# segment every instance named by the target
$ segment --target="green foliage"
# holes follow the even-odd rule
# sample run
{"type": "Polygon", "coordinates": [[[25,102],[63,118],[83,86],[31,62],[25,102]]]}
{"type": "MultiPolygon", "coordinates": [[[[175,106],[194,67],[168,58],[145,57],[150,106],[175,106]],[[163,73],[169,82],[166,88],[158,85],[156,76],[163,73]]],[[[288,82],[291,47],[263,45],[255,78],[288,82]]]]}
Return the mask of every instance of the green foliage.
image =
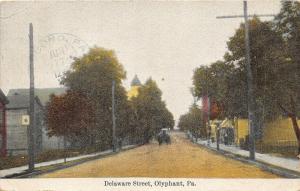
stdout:
{"type": "MultiPolygon", "coordinates": [[[[256,112],[257,116],[262,116],[261,120],[270,119],[279,114],[278,110],[274,110],[274,108],[277,104],[273,92],[280,91],[280,87],[278,83],[281,79],[279,74],[280,74],[285,63],[284,50],[284,45],[282,39],[279,34],[272,30],[272,25],[267,22],[262,22],[257,18],[255,18],[249,22],[250,26],[250,36],[251,68],[253,76],[254,96],[255,96],[256,112]]],[[[242,26],[237,30],[235,35],[231,37],[228,43],[228,51],[225,57],[225,62],[230,63],[234,63],[238,72],[240,72],[237,85],[244,90],[247,89],[246,69],[244,56],[245,57],[244,25],[240,25],[242,26]]],[[[242,105],[236,107],[244,108],[243,115],[247,113],[247,102],[240,102],[242,105]]],[[[242,91],[240,96],[247,98],[247,91],[242,91]]],[[[231,85],[231,86],[235,86],[234,80],[231,85]]]]}
{"type": "MultiPolygon", "coordinates": [[[[261,137],[263,123],[268,120],[272,120],[283,114],[283,109],[289,113],[293,113],[299,116],[300,88],[300,25],[300,2],[283,1],[281,11],[272,22],[262,22],[256,17],[249,21],[250,50],[251,62],[251,68],[253,75],[253,80],[255,103],[256,127],[257,136],[261,137]]],[[[227,43],[228,51],[225,53],[223,61],[218,61],[208,66],[201,66],[195,70],[193,78],[193,88],[198,99],[207,94],[212,98],[222,105],[222,115],[219,117],[238,117],[247,118],[247,74],[245,60],[245,33],[244,24],[241,24],[234,34],[227,43]]]]}
{"type": "Polygon", "coordinates": [[[282,71],[280,77],[282,80],[279,82],[282,84],[282,88],[280,94],[281,95],[279,101],[281,105],[291,112],[296,114],[298,117],[300,114],[300,56],[299,51],[300,53],[300,3],[297,1],[282,1],[282,7],[279,14],[275,17],[273,26],[274,26],[275,31],[279,33],[282,37],[284,41],[285,50],[286,54],[285,53],[286,62],[285,66],[281,68],[282,71]],[[293,100],[294,104],[290,102],[293,100]]]}
{"type": "Polygon", "coordinates": [[[68,93],[61,96],[52,96],[47,108],[46,122],[48,123],[49,135],[66,136],[70,142],[80,146],[93,145],[98,145],[100,149],[111,147],[112,143],[112,81],[115,80],[116,130],[117,139],[131,139],[131,141],[137,137],[140,138],[139,142],[147,142],[162,128],[173,128],[174,124],[173,115],[169,112],[161,98],[162,93],[154,81],[150,79],[140,88],[138,96],[132,100],[128,100],[125,88],[122,85],[122,81],[126,76],[123,66],[119,63],[113,51],[95,47],[80,58],[75,58],[70,69],[62,76],[61,83],[68,88],[68,93]]]}
{"type": "Polygon", "coordinates": [[[178,124],[179,129],[183,131],[189,131],[194,134],[193,135],[202,137],[206,137],[206,131],[205,126],[203,123],[203,115],[202,111],[198,108],[198,106],[194,104],[190,107],[189,112],[185,114],[180,116],[178,124]]]}
{"type": "Polygon", "coordinates": [[[234,70],[233,64],[228,64],[222,61],[218,61],[213,63],[209,66],[201,66],[195,70],[193,77],[194,92],[194,96],[200,98],[203,96],[207,95],[217,104],[219,108],[217,116],[221,117],[227,114],[225,110],[222,109],[227,106],[231,103],[229,102],[229,98],[232,98],[229,84],[232,79],[232,74],[234,70]]]}
{"type": "MultiPolygon", "coordinates": [[[[67,120],[69,125],[69,129],[75,125],[77,121],[84,121],[83,115],[93,119],[84,125],[78,123],[78,129],[81,131],[87,127],[89,128],[88,134],[90,144],[96,144],[102,147],[109,147],[112,143],[112,113],[111,109],[112,99],[112,81],[115,80],[115,96],[117,124],[117,129],[116,130],[118,138],[124,138],[129,136],[132,131],[132,127],[129,122],[133,115],[131,107],[127,100],[126,90],[121,84],[126,75],[122,65],[118,61],[113,51],[97,47],[94,47],[86,54],[79,58],[75,58],[70,69],[63,76],[60,83],[64,85],[72,92],[77,92],[89,102],[93,109],[87,110],[83,110],[85,104],[79,104],[75,99],[69,100],[69,95],[64,95],[66,97],[61,105],[68,101],[72,104],[70,107],[64,110],[58,108],[57,113],[53,113],[54,117],[65,116],[60,118],[56,123],[60,124],[65,120],[67,120]],[[71,115],[76,112],[80,114],[77,117],[71,115]],[[70,113],[70,115],[64,116],[66,113],[70,113]]],[[[72,136],[72,140],[84,140],[84,133],[78,133],[79,139],[75,139],[75,136],[72,136]]],[[[61,130],[60,126],[54,126],[50,124],[50,130],[57,129],[56,134],[61,130]]],[[[74,132],[62,131],[70,136],[74,132]]],[[[51,100],[50,105],[54,104],[51,100]]],[[[56,131],[49,131],[54,133],[56,131]]]]}
{"type": "Polygon", "coordinates": [[[158,87],[155,81],[154,82],[151,78],[146,81],[146,83],[139,88],[139,92],[137,97],[132,98],[132,102],[136,115],[136,121],[138,128],[138,133],[140,137],[143,137],[143,142],[148,142],[153,137],[163,128],[168,128],[173,129],[174,125],[174,121],[173,116],[170,112],[166,107],[166,104],[162,100],[162,92],[158,87]]]}

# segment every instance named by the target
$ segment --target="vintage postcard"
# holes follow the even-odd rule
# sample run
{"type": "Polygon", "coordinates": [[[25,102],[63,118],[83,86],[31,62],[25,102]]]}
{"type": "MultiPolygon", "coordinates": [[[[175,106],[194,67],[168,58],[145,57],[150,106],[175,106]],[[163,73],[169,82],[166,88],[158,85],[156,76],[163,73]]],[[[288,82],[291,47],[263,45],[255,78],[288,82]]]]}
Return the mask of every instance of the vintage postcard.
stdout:
{"type": "Polygon", "coordinates": [[[135,1],[46,1],[0,1],[0,191],[107,191],[122,190],[127,191],[156,190],[188,191],[221,190],[227,191],[244,190],[300,191],[300,1],[244,0],[153,1],[149,0],[135,1]]]}

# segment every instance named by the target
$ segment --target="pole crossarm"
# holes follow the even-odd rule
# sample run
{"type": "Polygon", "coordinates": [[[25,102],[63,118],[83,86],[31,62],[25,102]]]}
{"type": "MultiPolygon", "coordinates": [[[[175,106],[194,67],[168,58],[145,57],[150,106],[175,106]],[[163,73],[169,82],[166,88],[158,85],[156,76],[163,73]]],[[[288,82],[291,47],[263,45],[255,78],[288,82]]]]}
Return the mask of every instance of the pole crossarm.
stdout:
{"type": "MultiPolygon", "coordinates": [[[[235,18],[244,18],[244,15],[226,15],[224,16],[218,16],[215,18],[220,19],[235,18]]],[[[253,15],[248,15],[248,17],[274,17],[277,15],[271,14],[259,14],[261,15],[251,14],[253,15]]]]}

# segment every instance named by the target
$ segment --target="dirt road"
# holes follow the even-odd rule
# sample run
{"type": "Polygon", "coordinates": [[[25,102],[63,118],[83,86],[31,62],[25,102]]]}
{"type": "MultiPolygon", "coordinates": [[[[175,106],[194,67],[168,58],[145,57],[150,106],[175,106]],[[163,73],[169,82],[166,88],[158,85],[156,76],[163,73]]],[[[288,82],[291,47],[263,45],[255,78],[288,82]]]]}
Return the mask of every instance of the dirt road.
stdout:
{"type": "Polygon", "coordinates": [[[277,176],[268,172],[260,170],[260,169],[254,166],[224,157],[206,149],[193,144],[188,141],[183,133],[172,133],[172,144],[159,146],[157,143],[153,143],[146,145],[111,156],[97,160],[92,161],[76,166],[40,176],[41,178],[50,177],[56,178],[61,177],[178,177],[211,178],[276,178],[277,176]]]}

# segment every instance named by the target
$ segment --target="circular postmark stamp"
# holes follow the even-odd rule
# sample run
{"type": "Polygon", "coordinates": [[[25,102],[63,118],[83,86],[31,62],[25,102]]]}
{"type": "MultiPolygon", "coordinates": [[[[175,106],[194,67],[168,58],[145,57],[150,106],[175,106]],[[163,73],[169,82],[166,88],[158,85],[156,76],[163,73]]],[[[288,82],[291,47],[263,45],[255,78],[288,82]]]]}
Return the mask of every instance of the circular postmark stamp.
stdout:
{"type": "Polygon", "coordinates": [[[71,34],[65,33],[53,33],[55,34],[50,34],[38,41],[37,45],[35,49],[35,53],[40,60],[39,62],[43,62],[43,65],[47,64],[48,71],[54,74],[57,79],[63,72],[70,69],[71,64],[74,60],[74,58],[81,56],[88,51],[89,47],[87,43],[76,36],[71,34]]]}

